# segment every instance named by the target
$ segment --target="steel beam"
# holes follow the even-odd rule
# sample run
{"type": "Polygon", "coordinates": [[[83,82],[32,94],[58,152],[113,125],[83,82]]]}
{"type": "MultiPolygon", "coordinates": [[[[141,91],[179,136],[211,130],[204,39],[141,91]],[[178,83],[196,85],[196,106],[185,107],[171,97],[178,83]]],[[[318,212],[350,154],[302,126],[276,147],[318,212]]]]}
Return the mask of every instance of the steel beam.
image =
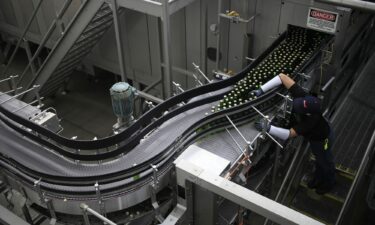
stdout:
{"type": "Polygon", "coordinates": [[[120,67],[121,75],[121,79],[123,82],[127,82],[126,69],[124,55],[125,55],[122,41],[121,34],[122,34],[121,30],[121,26],[118,14],[118,7],[117,0],[111,0],[112,6],[113,18],[115,31],[117,50],[119,63],[120,67]]]}
{"type": "MultiPolygon", "coordinates": [[[[14,57],[15,57],[18,50],[23,41],[24,38],[32,24],[32,23],[38,12],[40,8],[42,3],[45,0],[40,0],[38,4],[35,8],[33,12],[26,25],[25,26],[24,30],[23,30],[19,40],[18,41],[14,50],[5,69],[3,70],[3,74],[5,74],[9,68],[10,65],[13,61],[14,57]]],[[[14,3],[12,0],[12,4],[14,5],[14,3]]],[[[18,24],[21,26],[22,26],[22,24],[18,24]]]]}
{"type": "Polygon", "coordinates": [[[173,225],[178,224],[179,220],[183,217],[186,211],[186,207],[182,206],[184,205],[177,204],[175,208],[173,210],[164,221],[164,222],[159,225],[173,225]]]}
{"type": "MultiPolygon", "coordinates": [[[[95,216],[97,218],[104,222],[106,224],[113,225],[117,225],[117,224],[110,220],[94,210],[88,207],[89,206],[84,203],[82,203],[81,202],[80,207],[82,210],[84,215],[88,215],[85,213],[88,212],[95,216]]],[[[85,217],[85,221],[85,223],[89,222],[88,220],[86,222],[86,220],[89,217],[85,217]]],[[[89,224],[91,223],[88,223],[89,224]]]]}
{"type": "Polygon", "coordinates": [[[297,225],[301,224],[308,225],[323,225],[323,224],[307,216],[274,201],[257,193],[239,185],[213,173],[184,160],[180,160],[176,165],[177,179],[178,185],[184,186],[187,180],[193,183],[227,199],[237,204],[271,220],[282,225],[297,225]]]}
{"type": "Polygon", "coordinates": [[[150,94],[146,93],[142,91],[137,90],[137,94],[141,97],[147,100],[151,101],[155,103],[159,103],[158,104],[163,102],[165,100],[156,97],[150,94]]]}
{"type": "MultiPolygon", "coordinates": [[[[75,42],[79,37],[84,29],[91,21],[104,2],[104,0],[98,0],[94,1],[86,1],[81,7],[78,12],[67,27],[63,37],[57,42],[54,48],[47,58],[42,66],[38,72],[38,77],[34,78],[31,84],[40,84],[42,88],[53,72],[58,66],[68,52],[70,48],[75,42]]],[[[30,100],[30,95],[26,95],[26,100],[30,100]]]]}
{"type": "Polygon", "coordinates": [[[172,70],[171,49],[171,44],[170,23],[170,18],[168,0],[163,0],[162,14],[162,18],[163,40],[163,46],[164,52],[163,50],[164,61],[165,67],[163,71],[163,79],[164,95],[165,99],[171,97],[172,93],[172,70]]]}
{"type": "Polygon", "coordinates": [[[315,0],[315,2],[317,2],[334,5],[340,6],[362,10],[366,11],[375,12],[375,3],[366,1],[356,0],[315,0]]]}
{"type": "Polygon", "coordinates": [[[221,26],[220,28],[221,20],[221,16],[220,16],[222,9],[222,0],[218,0],[218,10],[217,27],[218,30],[217,30],[216,51],[216,68],[215,66],[216,71],[219,71],[220,67],[220,41],[221,43],[220,37],[221,26]]]}
{"type": "Polygon", "coordinates": [[[195,1],[197,0],[169,0],[170,15],[175,13],[176,12],[189,5],[195,1]]]}
{"type": "MultiPolygon", "coordinates": [[[[10,36],[21,37],[22,37],[22,32],[19,28],[12,25],[6,23],[2,21],[0,21],[0,30],[1,32],[9,34],[10,36]]],[[[37,35],[31,32],[27,32],[25,36],[24,37],[29,41],[36,43],[40,43],[43,37],[41,36],[43,35],[37,35]]],[[[45,46],[46,47],[50,49],[54,46],[56,42],[53,40],[48,40],[45,46]]]]}
{"type": "Polygon", "coordinates": [[[150,15],[158,17],[161,17],[162,15],[162,3],[158,1],[150,0],[118,0],[118,3],[119,7],[122,7],[134,10],[140,12],[150,15]]]}
{"type": "Polygon", "coordinates": [[[0,224],[9,225],[31,225],[25,221],[7,209],[0,205],[0,224]]]}

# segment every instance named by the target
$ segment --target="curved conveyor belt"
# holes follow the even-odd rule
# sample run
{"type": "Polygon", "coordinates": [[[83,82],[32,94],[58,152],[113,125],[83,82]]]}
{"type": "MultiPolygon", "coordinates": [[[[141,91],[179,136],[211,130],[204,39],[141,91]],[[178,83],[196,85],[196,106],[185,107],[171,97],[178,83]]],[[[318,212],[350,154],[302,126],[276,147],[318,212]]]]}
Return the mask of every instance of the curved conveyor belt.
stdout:
{"type": "MultiPolygon", "coordinates": [[[[93,193],[92,186],[95,182],[103,183],[102,190],[103,194],[108,190],[113,190],[118,187],[143,181],[146,179],[133,180],[134,176],[145,174],[150,170],[150,164],[161,165],[172,158],[175,152],[179,151],[189,136],[194,136],[196,129],[208,122],[225,115],[249,109],[251,105],[267,102],[272,98],[280,98],[273,92],[268,93],[260,98],[246,104],[215,113],[205,114],[211,111],[211,106],[216,105],[229,88],[244,77],[248,71],[260,62],[287,36],[285,32],[268,49],[243,71],[230,79],[210,84],[185,92],[162,103],[147,113],[128,129],[118,135],[96,141],[73,141],[54,134],[45,129],[19,117],[0,107],[0,143],[2,143],[0,159],[0,163],[3,168],[31,184],[36,180],[42,179],[42,188],[46,190],[74,194],[93,193]],[[59,147],[63,145],[75,149],[83,149],[102,148],[119,143],[119,149],[98,155],[76,154],[59,147]],[[78,163],[72,159],[93,161],[111,158],[114,160],[97,164],[90,164],[78,163]],[[165,111],[171,109],[183,101],[188,102],[183,106],[176,108],[163,115],[165,111]],[[36,131],[38,135],[20,128],[19,124],[36,131]],[[143,140],[141,140],[152,131],[154,131],[143,140]],[[158,118],[155,122],[153,118],[158,118]]],[[[298,72],[303,71],[319,53],[318,49],[314,55],[298,72]]]]}

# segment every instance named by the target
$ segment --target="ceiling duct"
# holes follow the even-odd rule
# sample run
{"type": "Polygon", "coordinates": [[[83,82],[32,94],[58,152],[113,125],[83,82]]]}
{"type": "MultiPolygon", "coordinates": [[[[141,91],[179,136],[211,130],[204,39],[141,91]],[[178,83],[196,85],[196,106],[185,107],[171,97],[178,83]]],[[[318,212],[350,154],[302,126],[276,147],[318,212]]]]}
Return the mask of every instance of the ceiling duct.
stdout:
{"type": "Polygon", "coordinates": [[[375,12],[375,3],[367,1],[355,0],[315,0],[315,2],[325,3],[328,4],[340,6],[357,9],[360,10],[375,12]]]}

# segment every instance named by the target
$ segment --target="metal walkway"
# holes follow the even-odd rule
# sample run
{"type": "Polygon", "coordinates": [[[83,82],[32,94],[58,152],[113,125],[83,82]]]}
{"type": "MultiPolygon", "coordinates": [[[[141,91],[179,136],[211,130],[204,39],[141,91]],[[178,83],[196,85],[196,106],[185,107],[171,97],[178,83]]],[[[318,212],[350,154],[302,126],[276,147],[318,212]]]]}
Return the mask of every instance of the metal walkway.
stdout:
{"type": "MultiPolygon", "coordinates": [[[[336,176],[337,181],[335,187],[328,193],[324,195],[318,195],[312,190],[307,187],[307,183],[308,179],[306,174],[302,179],[297,192],[290,202],[291,207],[326,224],[335,224],[339,219],[341,210],[345,207],[344,203],[350,194],[350,190],[362,160],[365,156],[366,151],[375,128],[375,54],[373,55],[364,67],[358,78],[341,104],[332,119],[332,123],[335,135],[335,141],[332,148],[335,159],[336,167],[338,170],[336,176]]],[[[308,165],[304,170],[311,170],[308,165]]]]}
{"type": "Polygon", "coordinates": [[[333,147],[333,153],[335,157],[335,163],[341,167],[346,168],[354,172],[358,169],[372,134],[375,129],[375,54],[369,59],[369,60],[355,83],[351,89],[343,103],[338,110],[337,114],[333,119],[333,126],[336,138],[333,147]]]}

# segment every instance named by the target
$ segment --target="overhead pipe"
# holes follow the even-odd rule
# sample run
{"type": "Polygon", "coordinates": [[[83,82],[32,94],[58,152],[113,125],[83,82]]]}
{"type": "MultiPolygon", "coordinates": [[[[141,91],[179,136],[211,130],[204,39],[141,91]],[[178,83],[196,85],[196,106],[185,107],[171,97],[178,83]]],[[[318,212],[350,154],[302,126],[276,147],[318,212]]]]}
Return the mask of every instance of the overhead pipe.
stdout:
{"type": "Polygon", "coordinates": [[[328,4],[340,6],[362,10],[366,11],[375,12],[375,3],[366,1],[358,0],[315,0],[315,2],[325,3],[328,4]]]}

